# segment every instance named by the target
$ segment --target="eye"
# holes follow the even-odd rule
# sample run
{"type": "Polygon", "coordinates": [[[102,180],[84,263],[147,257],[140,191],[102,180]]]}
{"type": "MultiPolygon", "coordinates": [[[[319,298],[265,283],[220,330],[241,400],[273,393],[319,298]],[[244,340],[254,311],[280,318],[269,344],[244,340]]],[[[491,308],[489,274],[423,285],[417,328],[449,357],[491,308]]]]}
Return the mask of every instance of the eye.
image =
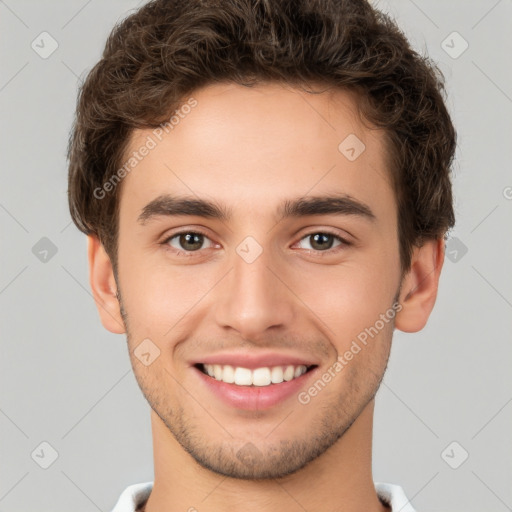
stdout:
{"type": "MultiPolygon", "coordinates": [[[[204,233],[193,231],[183,231],[173,235],[162,242],[163,245],[167,245],[171,247],[180,255],[192,252],[196,252],[203,248],[204,240],[212,241],[204,233]]],[[[212,242],[209,247],[213,246],[212,242]]]]}
{"type": "MultiPolygon", "coordinates": [[[[205,233],[198,231],[184,231],[173,234],[160,244],[171,247],[174,253],[179,256],[194,256],[195,253],[205,248],[212,248],[214,245],[205,233]],[[206,240],[210,244],[206,247],[203,246],[206,240]]],[[[335,252],[340,248],[351,245],[351,243],[339,236],[329,232],[317,231],[304,236],[299,243],[305,240],[309,240],[310,248],[304,248],[309,251],[315,253],[335,252]],[[338,244],[333,249],[333,245],[337,240],[338,244]]]]}
{"type": "Polygon", "coordinates": [[[334,240],[340,242],[335,248],[342,246],[346,246],[351,245],[348,241],[339,236],[329,232],[325,232],[317,232],[311,233],[302,238],[301,240],[308,240],[312,249],[306,248],[307,250],[311,250],[315,252],[329,252],[333,247],[334,240]]]}

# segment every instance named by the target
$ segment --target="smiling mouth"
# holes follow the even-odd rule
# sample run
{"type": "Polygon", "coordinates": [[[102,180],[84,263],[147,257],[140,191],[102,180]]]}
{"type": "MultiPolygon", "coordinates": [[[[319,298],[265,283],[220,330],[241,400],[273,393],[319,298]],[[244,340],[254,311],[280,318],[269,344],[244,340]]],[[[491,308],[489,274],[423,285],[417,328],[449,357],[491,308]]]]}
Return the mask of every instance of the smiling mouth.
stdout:
{"type": "Polygon", "coordinates": [[[235,367],[230,365],[208,364],[199,363],[194,366],[206,375],[218,381],[239,386],[265,387],[290,381],[298,378],[317,367],[317,365],[288,365],[256,368],[252,369],[241,367],[235,367]]]}

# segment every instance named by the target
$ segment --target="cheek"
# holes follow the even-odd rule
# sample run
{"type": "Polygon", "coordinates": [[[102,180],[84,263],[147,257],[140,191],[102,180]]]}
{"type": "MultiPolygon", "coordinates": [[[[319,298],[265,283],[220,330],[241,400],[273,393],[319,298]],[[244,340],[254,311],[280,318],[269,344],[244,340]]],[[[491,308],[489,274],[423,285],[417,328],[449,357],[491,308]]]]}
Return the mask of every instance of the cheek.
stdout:
{"type": "Polygon", "coordinates": [[[320,319],[332,330],[328,336],[343,340],[355,335],[364,328],[374,324],[387,309],[391,307],[399,282],[399,269],[395,262],[371,260],[366,264],[341,265],[314,269],[310,269],[307,282],[297,280],[294,290],[320,319]]]}
{"type": "Polygon", "coordinates": [[[145,262],[138,259],[133,255],[119,262],[123,303],[130,323],[130,331],[140,337],[153,337],[157,340],[162,340],[168,336],[175,335],[179,332],[180,326],[187,324],[187,317],[195,312],[200,305],[200,301],[214,286],[218,278],[213,274],[213,267],[188,266],[174,267],[165,263],[145,262]]]}

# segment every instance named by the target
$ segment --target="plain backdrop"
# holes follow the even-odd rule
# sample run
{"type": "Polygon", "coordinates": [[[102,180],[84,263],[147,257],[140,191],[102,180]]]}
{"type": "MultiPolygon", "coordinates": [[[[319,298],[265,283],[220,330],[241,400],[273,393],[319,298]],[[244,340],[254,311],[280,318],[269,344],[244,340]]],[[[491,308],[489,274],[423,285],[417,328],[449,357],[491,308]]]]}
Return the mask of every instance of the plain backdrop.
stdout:
{"type": "MultiPolygon", "coordinates": [[[[131,0],[84,0],[56,1],[4,0],[0,2],[0,105],[1,111],[0,270],[1,359],[0,368],[0,512],[110,511],[126,485],[153,480],[149,408],[134,379],[124,337],[103,330],[89,288],[85,238],[71,222],[68,210],[66,147],[80,81],[97,61],[113,25],[142,3],[131,0]]],[[[447,80],[448,105],[458,132],[458,148],[453,172],[457,223],[451,234],[436,305],[426,329],[416,334],[395,333],[389,367],[377,396],[374,436],[374,480],[400,484],[418,512],[497,512],[512,510],[512,403],[511,368],[512,287],[511,268],[512,199],[511,146],[512,106],[511,37],[512,4],[511,0],[389,0],[374,3],[394,16],[416,49],[436,60],[447,80]]]]}

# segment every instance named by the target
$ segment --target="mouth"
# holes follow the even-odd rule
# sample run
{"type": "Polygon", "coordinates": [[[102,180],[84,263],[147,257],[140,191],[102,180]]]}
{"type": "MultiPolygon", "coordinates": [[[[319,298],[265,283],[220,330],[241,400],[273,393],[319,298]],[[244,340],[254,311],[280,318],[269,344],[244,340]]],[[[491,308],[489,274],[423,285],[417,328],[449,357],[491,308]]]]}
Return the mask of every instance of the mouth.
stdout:
{"type": "Polygon", "coordinates": [[[300,392],[311,385],[320,372],[322,363],[308,355],[297,353],[261,350],[252,352],[237,350],[202,355],[189,362],[192,378],[206,401],[232,415],[233,411],[266,410],[272,415],[276,407],[289,407],[297,400],[300,392]]]}
{"type": "Polygon", "coordinates": [[[266,366],[252,369],[238,366],[215,364],[207,364],[200,363],[193,365],[205,375],[217,381],[237,386],[252,387],[264,387],[273,386],[298,379],[307,373],[317,368],[317,365],[283,365],[270,367],[266,366]]]}

